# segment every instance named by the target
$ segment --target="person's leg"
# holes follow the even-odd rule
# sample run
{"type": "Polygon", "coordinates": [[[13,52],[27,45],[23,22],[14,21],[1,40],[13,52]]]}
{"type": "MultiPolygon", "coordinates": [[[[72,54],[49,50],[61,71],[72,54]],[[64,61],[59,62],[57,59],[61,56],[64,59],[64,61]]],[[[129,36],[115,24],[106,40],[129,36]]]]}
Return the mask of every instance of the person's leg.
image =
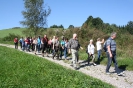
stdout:
{"type": "Polygon", "coordinates": [[[16,43],[16,49],[18,49],[18,43],[16,43]]]}
{"type": "Polygon", "coordinates": [[[67,55],[66,57],[67,49],[68,48],[64,48],[64,57],[66,60],[67,55]]]}
{"type": "Polygon", "coordinates": [[[94,64],[95,60],[95,56],[96,55],[92,54],[92,61],[94,64]]]}
{"type": "Polygon", "coordinates": [[[62,60],[62,54],[63,50],[61,46],[60,51],[60,57],[62,60]]]}
{"type": "Polygon", "coordinates": [[[76,50],[72,49],[71,48],[72,54],[72,59],[73,67],[76,68],[77,68],[76,63],[77,62],[76,57],[76,50]]]}
{"type": "Polygon", "coordinates": [[[44,44],[42,44],[42,55],[44,58],[44,52],[45,48],[44,44]]]}
{"type": "Polygon", "coordinates": [[[88,59],[87,60],[88,64],[90,64],[90,60],[91,54],[90,56],[88,52],[87,55],[88,53],[88,59]]]}
{"type": "Polygon", "coordinates": [[[97,61],[100,62],[101,50],[96,51],[98,52],[98,56],[97,61]]]}
{"type": "Polygon", "coordinates": [[[107,54],[108,60],[106,68],[106,73],[108,73],[112,62],[112,58],[110,58],[108,51],[107,54]]]}
{"type": "Polygon", "coordinates": [[[38,49],[38,53],[40,53],[40,44],[36,45],[38,46],[37,51],[38,49]]]}
{"type": "Polygon", "coordinates": [[[113,58],[112,58],[115,68],[116,73],[119,74],[120,73],[120,69],[118,67],[116,58],[116,54],[113,54],[113,58]]]}

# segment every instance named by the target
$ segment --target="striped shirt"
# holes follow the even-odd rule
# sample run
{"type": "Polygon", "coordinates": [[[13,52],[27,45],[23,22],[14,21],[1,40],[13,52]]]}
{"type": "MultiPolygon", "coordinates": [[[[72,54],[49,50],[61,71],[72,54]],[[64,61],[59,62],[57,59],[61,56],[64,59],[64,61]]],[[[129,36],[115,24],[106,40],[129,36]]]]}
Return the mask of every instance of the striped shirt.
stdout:
{"type": "Polygon", "coordinates": [[[107,46],[110,46],[111,51],[115,52],[116,50],[116,44],[115,40],[114,40],[111,38],[110,37],[107,41],[107,46]]]}

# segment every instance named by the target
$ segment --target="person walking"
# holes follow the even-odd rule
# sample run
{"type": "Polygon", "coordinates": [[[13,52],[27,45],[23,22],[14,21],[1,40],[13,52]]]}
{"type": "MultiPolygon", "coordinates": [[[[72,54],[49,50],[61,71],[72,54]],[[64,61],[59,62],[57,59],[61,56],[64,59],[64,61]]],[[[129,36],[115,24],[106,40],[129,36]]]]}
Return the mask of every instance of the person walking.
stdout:
{"type": "Polygon", "coordinates": [[[54,59],[54,58],[57,54],[57,60],[59,60],[59,49],[60,43],[58,37],[57,37],[55,41],[56,42],[52,44],[54,44],[53,47],[54,52],[53,55],[52,59],[54,59]]]}
{"type": "Polygon", "coordinates": [[[14,41],[15,49],[18,49],[18,37],[14,38],[14,41]]]}
{"type": "Polygon", "coordinates": [[[37,47],[38,49],[37,43],[37,39],[36,36],[33,40],[33,45],[34,53],[36,56],[37,47]]]}
{"type": "Polygon", "coordinates": [[[65,41],[64,51],[64,55],[65,61],[67,59],[68,47],[68,38],[66,38],[65,41]]]}
{"type": "Polygon", "coordinates": [[[51,42],[52,42],[52,46],[51,44],[52,48],[52,55],[54,55],[55,51],[55,47],[56,37],[54,35],[53,38],[51,42]]]}
{"type": "Polygon", "coordinates": [[[116,57],[116,43],[114,39],[115,39],[117,34],[118,33],[114,32],[110,34],[112,35],[107,39],[106,44],[107,51],[106,52],[108,59],[106,70],[106,74],[110,74],[109,71],[112,61],[113,61],[115,67],[115,71],[119,77],[120,76],[124,74],[122,73],[121,73],[119,68],[118,67],[116,57]]]}
{"type": "Polygon", "coordinates": [[[88,63],[90,66],[90,59],[92,56],[92,62],[94,66],[96,66],[95,61],[95,53],[94,55],[95,48],[93,44],[93,40],[91,39],[89,44],[88,47],[88,63]]]}
{"type": "Polygon", "coordinates": [[[48,56],[47,50],[48,44],[48,40],[47,35],[44,35],[43,39],[42,37],[42,57],[44,57],[44,50],[46,52],[46,56],[48,56]]]}
{"type": "Polygon", "coordinates": [[[60,45],[60,59],[62,59],[62,53],[64,52],[65,44],[65,39],[63,35],[61,42],[60,43],[61,47],[60,45]]]}
{"type": "Polygon", "coordinates": [[[41,45],[41,40],[40,36],[38,36],[37,41],[37,47],[38,53],[40,53],[41,45]]]}
{"type": "Polygon", "coordinates": [[[21,50],[22,48],[22,38],[24,37],[21,37],[19,41],[20,45],[21,50]]]}
{"type": "Polygon", "coordinates": [[[25,48],[25,41],[23,37],[22,38],[21,43],[22,41],[22,49],[24,52],[25,48]]]}
{"type": "Polygon", "coordinates": [[[48,41],[48,53],[51,54],[52,52],[52,40],[50,36],[50,39],[48,41]]]}
{"type": "Polygon", "coordinates": [[[104,43],[104,39],[103,38],[101,42],[100,39],[101,38],[98,38],[96,44],[98,56],[97,59],[97,64],[100,64],[100,58],[102,50],[102,44],[104,43]]]}
{"type": "Polygon", "coordinates": [[[78,68],[77,64],[78,60],[78,56],[79,58],[78,53],[79,48],[83,49],[80,45],[78,40],[77,39],[77,34],[75,32],[73,35],[73,39],[72,37],[69,41],[68,47],[69,51],[69,54],[71,51],[72,55],[72,64],[75,70],[79,69],[78,68]]]}

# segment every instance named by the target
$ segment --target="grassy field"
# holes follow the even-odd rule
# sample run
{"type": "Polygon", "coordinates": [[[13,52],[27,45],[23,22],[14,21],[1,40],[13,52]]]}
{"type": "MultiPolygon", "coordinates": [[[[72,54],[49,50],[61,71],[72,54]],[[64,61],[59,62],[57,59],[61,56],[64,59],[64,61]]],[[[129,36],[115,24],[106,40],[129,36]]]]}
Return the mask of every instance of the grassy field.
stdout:
{"type": "Polygon", "coordinates": [[[22,31],[26,29],[24,28],[20,28],[16,29],[8,29],[0,30],[0,38],[2,38],[8,36],[9,33],[15,33],[13,34],[23,35],[22,32],[22,31]]]}
{"type": "Polygon", "coordinates": [[[99,80],[83,74],[77,71],[74,71],[63,67],[47,60],[40,58],[36,56],[30,55],[23,52],[17,50],[4,47],[0,46],[0,88],[112,88],[114,87],[110,85],[99,80]]]}

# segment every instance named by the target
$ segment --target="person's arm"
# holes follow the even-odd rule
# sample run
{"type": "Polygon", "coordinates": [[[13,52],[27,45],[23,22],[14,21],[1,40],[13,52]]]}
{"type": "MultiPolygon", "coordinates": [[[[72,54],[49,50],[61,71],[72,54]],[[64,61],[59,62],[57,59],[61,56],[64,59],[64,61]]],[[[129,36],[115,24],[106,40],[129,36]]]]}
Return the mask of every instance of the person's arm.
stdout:
{"type": "Polygon", "coordinates": [[[71,51],[71,40],[69,40],[68,45],[68,52],[70,55],[71,51]]]}
{"type": "Polygon", "coordinates": [[[112,55],[110,46],[111,45],[107,46],[107,49],[110,56],[112,59],[112,55]]]}
{"type": "Polygon", "coordinates": [[[110,58],[112,58],[111,47],[111,40],[108,40],[107,43],[107,49],[110,56],[110,58]]]}
{"type": "Polygon", "coordinates": [[[104,39],[102,39],[101,43],[104,43],[104,39]]]}

